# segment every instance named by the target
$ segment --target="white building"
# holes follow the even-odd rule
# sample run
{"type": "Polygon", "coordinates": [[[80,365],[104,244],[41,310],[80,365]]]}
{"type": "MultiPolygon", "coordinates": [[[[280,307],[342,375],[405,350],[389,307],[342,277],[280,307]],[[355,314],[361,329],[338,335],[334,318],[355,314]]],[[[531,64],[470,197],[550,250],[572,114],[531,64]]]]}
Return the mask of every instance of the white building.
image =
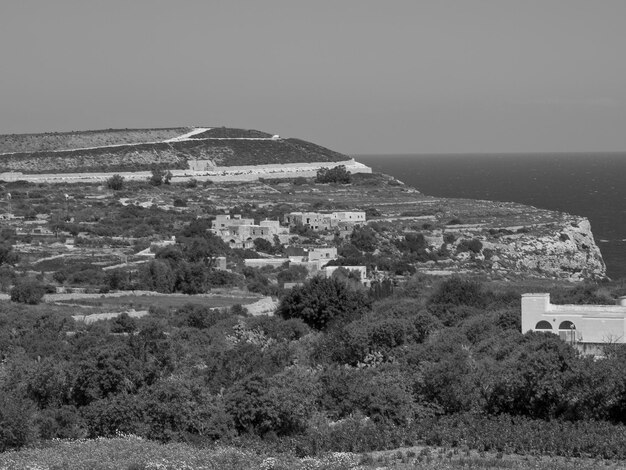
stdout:
{"type": "Polygon", "coordinates": [[[616,305],[555,305],[550,303],[550,293],[529,293],[522,295],[521,305],[522,315],[522,332],[535,331],[557,334],[564,340],[571,343],[585,353],[602,355],[601,346],[612,343],[626,343],[626,297],[621,297],[616,305]]]}

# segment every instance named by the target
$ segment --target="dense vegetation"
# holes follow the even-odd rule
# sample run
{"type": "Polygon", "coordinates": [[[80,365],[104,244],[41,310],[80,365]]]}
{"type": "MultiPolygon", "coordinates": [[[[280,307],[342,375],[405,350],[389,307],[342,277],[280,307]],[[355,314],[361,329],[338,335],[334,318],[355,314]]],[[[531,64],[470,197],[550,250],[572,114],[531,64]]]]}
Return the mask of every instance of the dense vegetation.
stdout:
{"type": "MultiPolygon", "coordinates": [[[[426,278],[415,278],[404,287],[380,296],[381,289],[367,291],[346,279],[313,280],[285,295],[275,317],[247,317],[242,309],[218,310],[192,305],[170,310],[155,308],[144,320],[123,317],[85,327],[62,315],[49,313],[46,308],[0,303],[0,397],[0,448],[4,450],[47,439],[107,436],[129,433],[160,441],[255,443],[300,455],[313,455],[323,451],[365,451],[421,443],[525,453],[536,452],[575,456],[626,457],[622,443],[626,435],[626,350],[616,344],[606,350],[607,358],[597,361],[582,356],[555,335],[519,332],[519,292],[456,277],[433,284],[426,278]]],[[[563,299],[602,298],[624,294],[624,285],[617,283],[556,291],[552,294],[563,299]]]]}
{"type": "Polygon", "coordinates": [[[338,183],[347,184],[351,182],[351,175],[346,169],[344,165],[340,165],[331,169],[326,168],[322,168],[317,171],[316,180],[317,183],[338,183]]]}

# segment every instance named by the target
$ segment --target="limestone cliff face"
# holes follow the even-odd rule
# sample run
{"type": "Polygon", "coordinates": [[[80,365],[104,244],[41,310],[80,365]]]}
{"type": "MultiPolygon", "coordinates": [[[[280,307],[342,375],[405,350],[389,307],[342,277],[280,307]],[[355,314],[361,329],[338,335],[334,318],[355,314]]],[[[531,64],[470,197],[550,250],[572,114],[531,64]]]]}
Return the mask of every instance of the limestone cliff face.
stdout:
{"type": "MultiPolygon", "coordinates": [[[[574,281],[606,278],[605,265],[600,251],[594,240],[590,224],[586,218],[562,214],[559,220],[551,223],[513,227],[488,228],[484,226],[463,228],[454,230],[455,238],[453,243],[443,244],[450,255],[446,269],[465,271],[484,271],[490,274],[503,276],[518,275],[536,277],[566,279],[574,281]],[[474,247],[468,251],[467,246],[474,247]]],[[[432,237],[427,240],[434,243],[436,238],[432,237]]]]}
{"type": "Polygon", "coordinates": [[[499,243],[494,246],[500,254],[499,259],[493,260],[495,269],[512,269],[521,273],[535,272],[539,275],[556,278],[567,278],[571,280],[594,279],[606,277],[605,265],[599,249],[594,240],[589,221],[585,218],[572,217],[570,221],[566,221],[562,226],[554,225],[543,227],[516,236],[506,237],[506,243],[499,243]]]}

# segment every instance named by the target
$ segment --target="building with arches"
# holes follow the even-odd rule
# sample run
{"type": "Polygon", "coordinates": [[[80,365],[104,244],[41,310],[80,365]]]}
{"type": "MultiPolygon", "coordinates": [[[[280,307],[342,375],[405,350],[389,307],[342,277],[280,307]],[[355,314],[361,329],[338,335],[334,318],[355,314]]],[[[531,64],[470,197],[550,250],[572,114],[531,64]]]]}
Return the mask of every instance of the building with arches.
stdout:
{"type": "Polygon", "coordinates": [[[522,316],[521,320],[522,332],[534,331],[558,334],[561,339],[572,344],[584,353],[598,355],[602,355],[601,346],[612,343],[626,343],[626,297],[621,297],[615,305],[557,305],[550,303],[550,293],[529,293],[522,295],[521,306],[522,316]]]}

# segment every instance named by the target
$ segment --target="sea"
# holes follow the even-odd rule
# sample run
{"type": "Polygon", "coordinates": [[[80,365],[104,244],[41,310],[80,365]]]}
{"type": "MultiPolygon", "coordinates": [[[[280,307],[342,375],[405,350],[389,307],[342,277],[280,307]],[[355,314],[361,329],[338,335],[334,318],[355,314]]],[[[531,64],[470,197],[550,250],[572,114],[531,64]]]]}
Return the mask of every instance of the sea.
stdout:
{"type": "Polygon", "coordinates": [[[540,208],[554,210],[587,217],[590,221],[595,240],[601,251],[607,267],[607,275],[613,279],[626,278],[626,152],[621,153],[545,153],[523,154],[462,154],[438,155],[426,154],[404,155],[355,155],[356,160],[371,167],[373,171],[389,174],[427,195],[454,198],[466,198],[516,202],[540,208]]]}

